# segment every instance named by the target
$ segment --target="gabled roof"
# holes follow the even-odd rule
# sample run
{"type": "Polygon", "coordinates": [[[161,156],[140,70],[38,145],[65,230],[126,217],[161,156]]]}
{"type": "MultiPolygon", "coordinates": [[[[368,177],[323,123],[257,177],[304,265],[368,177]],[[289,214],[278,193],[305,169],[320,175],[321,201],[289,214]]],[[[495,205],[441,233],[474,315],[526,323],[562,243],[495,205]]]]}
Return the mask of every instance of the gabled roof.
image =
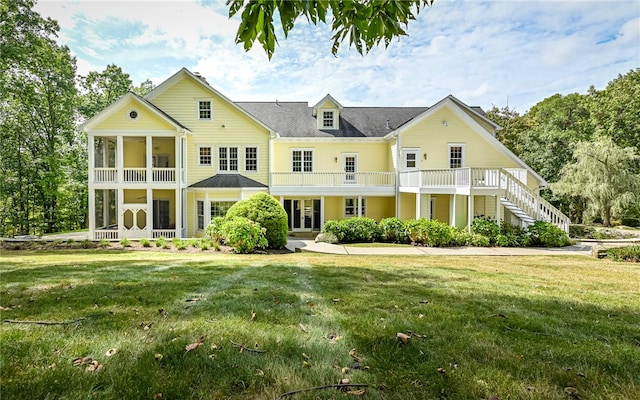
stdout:
{"type": "Polygon", "coordinates": [[[261,183],[246,177],[239,174],[218,174],[193,184],[188,187],[193,188],[267,188],[267,186],[261,183]]]}
{"type": "Polygon", "coordinates": [[[183,67],[178,71],[155,88],[145,96],[146,100],[151,101],[155,98],[174,85],[178,81],[185,76],[191,78],[200,85],[207,91],[222,99],[232,107],[236,109],[262,127],[271,132],[270,127],[264,124],[261,120],[257,119],[237,104],[209,85],[205,78],[199,75],[194,74],[186,68],[183,67]]]}
{"type": "Polygon", "coordinates": [[[313,108],[313,116],[316,116],[318,110],[321,105],[327,101],[331,101],[338,109],[338,110],[342,110],[344,107],[336,100],[329,94],[328,94],[318,102],[313,108]]]}
{"type": "Polygon", "coordinates": [[[307,102],[237,102],[238,105],[273,129],[280,137],[303,138],[381,138],[409,121],[426,110],[426,107],[343,107],[339,115],[339,129],[323,130],[318,128],[316,119],[313,115],[313,108],[309,106],[307,102]]]}
{"type": "Polygon", "coordinates": [[[191,132],[187,127],[165,112],[144,98],[132,92],[128,92],[128,93],[85,122],[80,127],[85,131],[89,130],[94,126],[100,123],[120,109],[123,104],[124,103],[131,99],[139,103],[143,107],[147,109],[175,127],[177,131],[187,132],[191,132]]]}

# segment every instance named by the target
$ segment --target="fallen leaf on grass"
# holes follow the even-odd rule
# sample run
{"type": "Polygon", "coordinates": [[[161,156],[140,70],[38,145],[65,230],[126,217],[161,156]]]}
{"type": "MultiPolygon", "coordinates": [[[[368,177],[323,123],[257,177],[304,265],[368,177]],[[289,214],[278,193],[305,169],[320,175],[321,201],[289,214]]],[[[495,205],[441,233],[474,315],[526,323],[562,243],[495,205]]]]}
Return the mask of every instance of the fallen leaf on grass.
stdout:
{"type": "Polygon", "coordinates": [[[356,349],[354,348],[349,351],[349,357],[350,355],[353,359],[355,361],[359,363],[363,360],[362,359],[356,355],[356,349]]]}
{"type": "Polygon", "coordinates": [[[156,393],[155,395],[154,393],[153,400],[157,400],[162,398],[163,397],[162,393],[156,393]]]}
{"type": "Polygon", "coordinates": [[[302,356],[304,360],[310,360],[310,355],[309,357],[306,353],[302,353],[302,356]]]}
{"type": "Polygon", "coordinates": [[[437,371],[438,372],[442,374],[445,374],[446,373],[446,369],[442,368],[438,368],[437,371]]]}
{"type": "Polygon", "coordinates": [[[311,366],[311,364],[307,361],[303,361],[303,365],[302,363],[303,368],[310,368],[311,366]]]}
{"type": "Polygon", "coordinates": [[[157,361],[158,361],[162,360],[163,356],[161,353],[157,353],[154,355],[154,359],[157,361]]]}
{"type": "Polygon", "coordinates": [[[186,352],[188,352],[195,349],[203,344],[204,338],[204,336],[200,336],[197,340],[196,342],[186,345],[185,348],[186,352]]]}
{"type": "Polygon", "coordinates": [[[140,327],[144,329],[142,330],[146,330],[145,331],[150,329],[154,324],[153,320],[152,322],[147,323],[143,322],[140,323],[140,327]]]}
{"type": "Polygon", "coordinates": [[[253,321],[256,317],[256,313],[257,312],[253,311],[252,310],[251,315],[250,321],[253,321]]]}
{"type": "Polygon", "coordinates": [[[257,369],[255,375],[258,376],[262,376],[266,375],[263,373],[265,372],[260,369],[257,369]]]}
{"type": "Polygon", "coordinates": [[[334,303],[342,302],[343,300],[339,298],[334,298],[333,300],[333,304],[334,303]]]}
{"type": "Polygon", "coordinates": [[[396,337],[404,344],[408,344],[410,337],[411,336],[401,332],[397,332],[396,337]]]}
{"type": "Polygon", "coordinates": [[[307,329],[305,325],[301,323],[299,323],[299,326],[301,330],[305,333],[308,333],[307,329]]]}
{"type": "Polygon", "coordinates": [[[86,364],[87,364],[93,360],[91,356],[86,356],[84,357],[80,357],[73,360],[72,361],[72,365],[75,366],[80,366],[86,364]]]}
{"type": "Polygon", "coordinates": [[[102,369],[103,367],[102,363],[101,365],[97,360],[93,360],[89,363],[88,363],[85,369],[85,371],[97,371],[102,369]]]}
{"type": "Polygon", "coordinates": [[[347,390],[345,393],[349,395],[361,396],[365,394],[365,389],[360,389],[358,390],[347,390]]]}
{"type": "Polygon", "coordinates": [[[109,357],[113,355],[117,352],[117,349],[116,348],[112,348],[106,351],[105,356],[109,357]]]}

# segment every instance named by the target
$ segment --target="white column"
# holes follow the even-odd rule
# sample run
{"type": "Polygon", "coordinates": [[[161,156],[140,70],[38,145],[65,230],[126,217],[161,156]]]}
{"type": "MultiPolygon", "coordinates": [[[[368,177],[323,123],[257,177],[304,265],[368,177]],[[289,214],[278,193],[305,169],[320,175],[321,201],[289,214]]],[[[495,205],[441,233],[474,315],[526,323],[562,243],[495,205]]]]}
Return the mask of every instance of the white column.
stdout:
{"type": "Polygon", "coordinates": [[[470,233],[473,219],[474,209],[474,196],[470,193],[468,196],[468,217],[467,228],[470,233]]]}
{"type": "Polygon", "coordinates": [[[362,200],[362,196],[358,196],[357,203],[357,216],[360,217],[362,216],[361,209],[362,200]]]}
{"type": "Polygon", "coordinates": [[[206,230],[206,228],[211,220],[211,208],[210,204],[209,193],[205,191],[204,208],[204,216],[205,222],[204,227],[206,230]]]}
{"type": "Polygon", "coordinates": [[[109,215],[110,209],[109,205],[110,199],[110,191],[106,189],[102,189],[103,195],[103,226],[107,227],[109,224],[109,215]]]}
{"type": "MultiPolygon", "coordinates": [[[[124,221],[123,214],[124,194],[124,190],[120,188],[121,189],[117,189],[117,197],[116,201],[117,205],[116,210],[117,214],[118,236],[119,240],[123,238],[124,221]]],[[[122,174],[121,167],[119,170],[119,174],[122,174]]]]}
{"type": "Polygon", "coordinates": [[[500,201],[500,197],[501,196],[497,195],[495,197],[495,208],[496,206],[495,215],[496,220],[500,225],[502,218],[502,206],[500,201]]]}
{"type": "Polygon", "coordinates": [[[181,162],[182,161],[181,154],[181,148],[180,144],[182,139],[178,135],[174,140],[174,160],[175,176],[176,182],[178,189],[180,186],[182,173],[181,162]]]}
{"type": "Polygon", "coordinates": [[[320,199],[320,227],[317,228],[321,229],[324,225],[325,221],[325,196],[321,196],[320,199]]]}
{"type": "Polygon", "coordinates": [[[152,170],[153,166],[153,147],[152,136],[146,136],[146,182],[149,183],[153,182],[152,170]]]}
{"type": "Polygon", "coordinates": [[[88,181],[90,186],[94,181],[94,173],[93,171],[95,167],[95,139],[93,135],[89,135],[88,138],[88,181]]]}
{"type": "Polygon", "coordinates": [[[428,220],[432,220],[431,211],[431,195],[429,194],[424,194],[420,196],[422,197],[421,201],[421,206],[420,210],[421,212],[421,216],[428,220]]]}
{"type": "Polygon", "coordinates": [[[146,198],[147,198],[146,222],[147,237],[152,237],[153,233],[153,211],[153,191],[151,188],[147,188],[146,198]]]}
{"type": "Polygon", "coordinates": [[[95,202],[95,190],[89,184],[88,193],[88,206],[89,228],[89,238],[92,239],[94,238],[95,224],[95,211],[96,207],[95,202]]]}
{"type": "MultiPolygon", "coordinates": [[[[123,136],[117,136],[116,147],[116,159],[117,177],[117,181],[120,185],[124,182],[123,163],[123,157],[124,159],[123,152],[123,136]]],[[[121,195],[118,200],[119,204],[122,202],[121,195]]]]}
{"type": "Polygon", "coordinates": [[[450,196],[450,225],[452,226],[456,226],[456,195],[454,192],[453,196],[450,196]]]}
{"type": "Polygon", "coordinates": [[[175,223],[176,237],[182,237],[182,211],[181,213],[182,203],[181,191],[179,188],[175,190],[175,207],[174,205],[175,211],[174,213],[175,217],[175,223]]]}
{"type": "Polygon", "coordinates": [[[415,220],[420,219],[421,215],[421,198],[422,196],[420,192],[419,192],[415,194],[415,220]]]}

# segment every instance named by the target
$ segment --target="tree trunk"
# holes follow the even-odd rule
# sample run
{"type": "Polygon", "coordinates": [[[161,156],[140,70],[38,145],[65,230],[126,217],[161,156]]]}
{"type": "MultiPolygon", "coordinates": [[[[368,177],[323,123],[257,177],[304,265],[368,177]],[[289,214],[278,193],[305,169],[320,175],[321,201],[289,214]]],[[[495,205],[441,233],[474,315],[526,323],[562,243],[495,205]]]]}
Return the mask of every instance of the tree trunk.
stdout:
{"type": "Polygon", "coordinates": [[[607,206],[608,207],[605,207],[603,215],[603,226],[606,227],[611,227],[611,207],[607,206]]]}

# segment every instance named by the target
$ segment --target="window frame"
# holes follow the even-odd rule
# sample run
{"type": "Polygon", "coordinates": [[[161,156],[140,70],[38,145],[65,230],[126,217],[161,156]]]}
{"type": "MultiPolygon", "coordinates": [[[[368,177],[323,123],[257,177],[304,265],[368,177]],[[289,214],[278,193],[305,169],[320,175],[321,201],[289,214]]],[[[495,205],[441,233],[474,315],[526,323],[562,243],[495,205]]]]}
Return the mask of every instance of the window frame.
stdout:
{"type": "Polygon", "coordinates": [[[416,148],[403,148],[402,151],[402,171],[416,171],[420,169],[420,158],[419,160],[420,149],[416,148]],[[414,166],[409,168],[408,163],[409,161],[408,156],[410,154],[415,156],[414,162],[414,166]]]}
{"type": "Polygon", "coordinates": [[[217,216],[225,217],[227,212],[230,207],[234,205],[238,201],[234,200],[213,200],[209,202],[210,216],[212,221],[217,216]],[[225,211],[224,215],[216,215],[219,213],[215,212],[214,213],[213,205],[217,203],[224,203],[226,204],[222,207],[226,207],[226,211],[225,211]]]}
{"type": "Polygon", "coordinates": [[[218,160],[217,167],[218,173],[240,173],[240,163],[239,146],[235,145],[221,145],[217,147],[218,160]],[[231,149],[235,149],[235,158],[231,158],[231,149]],[[231,161],[235,160],[235,169],[231,169],[231,161]],[[224,148],[225,152],[225,157],[222,157],[221,152],[224,148]],[[223,170],[222,165],[223,160],[226,164],[226,166],[223,170]]]}
{"type": "Polygon", "coordinates": [[[361,196],[359,205],[358,203],[358,197],[345,197],[344,200],[343,206],[344,217],[347,218],[358,217],[358,205],[360,208],[360,212],[361,212],[360,216],[366,216],[366,198],[361,196]],[[350,205],[347,203],[351,200],[354,204],[350,205]],[[348,209],[352,209],[351,213],[347,212],[348,209]]]}
{"type": "Polygon", "coordinates": [[[244,168],[244,172],[249,173],[258,173],[259,171],[259,146],[255,145],[248,145],[243,147],[244,151],[243,150],[244,161],[243,159],[244,168]],[[249,158],[247,152],[247,151],[254,148],[255,152],[255,159],[249,158]],[[251,161],[255,161],[255,169],[248,169],[248,161],[251,161]]]}
{"type": "Polygon", "coordinates": [[[455,169],[464,168],[465,164],[465,143],[448,143],[448,169],[455,169]],[[452,158],[452,152],[454,148],[460,148],[459,166],[452,166],[452,160],[458,160],[458,158],[452,158]]]}
{"type": "Polygon", "coordinates": [[[314,172],[315,166],[315,153],[313,148],[296,148],[291,150],[291,158],[290,156],[291,164],[291,168],[292,172],[296,172],[303,173],[307,172],[311,173],[314,172]],[[299,159],[300,166],[300,170],[296,171],[296,161],[294,157],[296,152],[300,152],[300,161],[299,159]],[[304,153],[310,153],[310,160],[306,159],[307,154],[304,153]],[[308,161],[310,168],[308,171],[306,167],[308,161]]]}
{"type": "Polygon", "coordinates": [[[213,156],[213,146],[198,146],[198,166],[204,166],[208,167],[213,166],[214,157],[213,156]],[[210,157],[209,163],[203,163],[202,160],[203,155],[201,153],[202,149],[206,149],[208,148],[209,150],[209,159],[210,157]]]}
{"type": "Polygon", "coordinates": [[[319,115],[320,119],[319,124],[320,129],[337,129],[337,114],[338,116],[337,110],[333,109],[322,109],[320,110],[319,111],[319,115]],[[329,125],[325,124],[326,119],[325,118],[325,113],[330,114],[331,116],[331,125],[329,125]]]}
{"type": "Polygon", "coordinates": [[[196,215],[196,230],[198,231],[202,231],[206,228],[204,226],[205,224],[205,210],[204,205],[205,201],[203,200],[196,200],[195,217],[196,215]]]}
{"type": "Polygon", "coordinates": [[[196,100],[196,116],[198,121],[213,121],[213,99],[211,98],[199,98],[197,99],[196,100]],[[209,104],[208,110],[209,116],[208,118],[203,118],[201,112],[202,111],[208,111],[205,109],[201,109],[201,103],[205,103],[208,102],[209,104]]]}

